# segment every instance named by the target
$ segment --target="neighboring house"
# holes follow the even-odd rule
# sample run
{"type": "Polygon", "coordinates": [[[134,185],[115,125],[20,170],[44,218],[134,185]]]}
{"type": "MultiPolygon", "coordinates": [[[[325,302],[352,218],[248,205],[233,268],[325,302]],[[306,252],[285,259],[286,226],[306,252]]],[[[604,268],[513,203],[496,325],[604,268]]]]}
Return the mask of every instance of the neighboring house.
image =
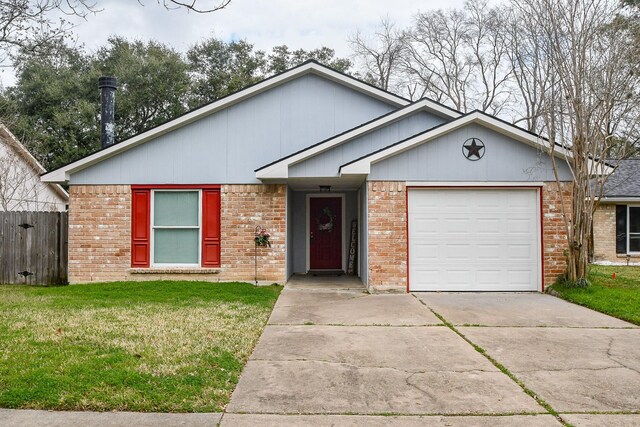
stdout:
{"type": "MultiPolygon", "coordinates": [[[[371,291],[444,290],[541,291],[564,271],[566,239],[560,201],[571,197],[571,175],[562,161],[558,175],[567,182],[557,185],[544,141],[540,137],[479,111],[464,114],[427,99],[412,102],[310,61],[44,175],[44,182],[70,183],[69,273],[71,282],[153,279],[157,278],[254,281],[254,229],[261,225],[271,233],[272,248],[258,248],[258,280],[283,283],[293,274],[318,270],[341,271],[348,263],[352,220],[357,222],[357,274],[371,291]]],[[[570,154],[557,147],[555,156],[565,157],[570,154]]]]}
{"type": "Polygon", "coordinates": [[[69,202],[69,197],[67,193],[60,185],[53,183],[45,183],[40,180],[40,175],[46,171],[42,166],[4,125],[0,124],[0,211],[65,211],[69,202]]]}
{"type": "Polygon", "coordinates": [[[603,193],[593,219],[593,257],[595,262],[618,263],[627,263],[627,255],[631,263],[638,263],[640,259],[640,158],[619,161],[615,170],[607,179],[604,186],[603,193]]]}

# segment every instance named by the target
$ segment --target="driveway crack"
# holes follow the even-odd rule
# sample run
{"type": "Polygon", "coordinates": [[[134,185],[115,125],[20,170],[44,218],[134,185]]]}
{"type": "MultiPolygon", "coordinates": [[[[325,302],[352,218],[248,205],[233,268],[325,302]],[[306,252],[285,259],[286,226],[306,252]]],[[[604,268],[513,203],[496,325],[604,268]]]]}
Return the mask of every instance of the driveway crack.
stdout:
{"type": "Polygon", "coordinates": [[[412,294],[418,301],[426,307],[441,321],[450,329],[470,345],[490,362],[498,369],[507,376],[521,388],[525,393],[531,397],[550,414],[554,416],[557,420],[565,426],[571,426],[568,422],[564,420],[558,412],[548,403],[532,390],[527,387],[522,380],[519,379],[503,365],[491,356],[487,354],[486,350],[474,343],[457,329],[455,325],[454,325],[426,304],[426,303],[416,296],[412,294]]]}
{"type": "Polygon", "coordinates": [[[613,337],[609,337],[609,342],[606,353],[608,359],[627,369],[640,374],[640,371],[634,368],[627,365],[619,360],[613,355],[611,354],[613,345],[615,338],[613,337]]]}

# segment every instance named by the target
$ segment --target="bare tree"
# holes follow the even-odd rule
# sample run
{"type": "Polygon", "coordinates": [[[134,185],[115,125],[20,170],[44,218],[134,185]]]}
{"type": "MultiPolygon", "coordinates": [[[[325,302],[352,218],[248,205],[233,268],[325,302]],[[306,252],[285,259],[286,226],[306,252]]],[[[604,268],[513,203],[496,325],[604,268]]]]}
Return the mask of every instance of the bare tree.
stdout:
{"type": "Polygon", "coordinates": [[[592,218],[609,171],[611,157],[620,140],[633,141],[640,124],[638,108],[640,101],[640,64],[633,60],[633,36],[621,18],[624,10],[616,0],[514,0],[516,7],[528,20],[527,25],[537,30],[534,39],[539,41],[539,50],[531,50],[541,62],[548,64],[547,74],[540,96],[540,118],[545,131],[557,181],[564,180],[560,175],[561,162],[553,155],[559,150],[571,151],[565,162],[571,172],[573,181],[571,202],[562,201],[562,209],[568,238],[567,277],[572,283],[585,284],[588,271],[589,238],[592,225],[592,218]]]}
{"type": "Polygon", "coordinates": [[[409,34],[404,64],[406,75],[419,86],[421,91],[415,87],[410,89],[410,93],[420,93],[452,106],[461,111],[468,111],[475,108],[495,114],[500,113],[510,101],[511,96],[506,86],[513,70],[507,64],[507,39],[503,33],[504,16],[500,9],[488,6],[484,0],[472,0],[467,2],[462,10],[453,9],[433,11],[417,14],[414,27],[409,34]]]}
{"type": "MultiPolygon", "coordinates": [[[[47,49],[55,45],[71,35],[73,26],[68,18],[75,17],[86,18],[91,14],[100,13],[99,0],[0,0],[0,62],[6,61],[7,57],[17,49],[40,53],[47,53],[47,49]]],[[[207,13],[216,11],[224,8],[230,4],[231,0],[155,0],[168,9],[182,8],[199,13],[207,13]]],[[[138,0],[141,5],[143,0],[138,0]]]]}
{"type": "MultiPolygon", "coordinates": [[[[39,199],[39,192],[44,185],[39,181],[39,174],[19,153],[20,148],[13,144],[11,138],[0,137],[0,211],[21,210],[38,210],[37,205],[42,202],[39,199]]],[[[0,125],[0,133],[5,133],[5,128],[0,125]]]]}
{"type": "Polygon", "coordinates": [[[24,163],[16,153],[8,153],[0,157],[0,211],[19,210],[29,210],[29,201],[36,201],[37,191],[36,181],[34,181],[31,173],[24,168],[24,163]]]}
{"type": "Polygon", "coordinates": [[[198,13],[211,13],[223,9],[231,3],[231,0],[157,0],[158,4],[162,4],[165,8],[170,9],[183,8],[198,13]]]}
{"type": "Polygon", "coordinates": [[[348,41],[353,51],[352,57],[363,72],[363,77],[371,83],[385,90],[389,90],[394,85],[393,81],[399,77],[400,68],[403,52],[406,45],[404,32],[398,31],[393,23],[387,17],[382,19],[372,38],[368,38],[358,31],[348,39],[348,41]]]}
{"type": "Polygon", "coordinates": [[[523,13],[519,9],[510,8],[505,11],[506,17],[504,28],[504,32],[509,47],[506,52],[512,71],[510,85],[519,95],[514,106],[514,124],[524,124],[527,129],[532,132],[540,132],[542,124],[540,118],[542,107],[542,94],[547,91],[551,63],[545,54],[536,28],[532,27],[523,13]]]}
{"type": "MultiPolygon", "coordinates": [[[[408,76],[416,82],[422,89],[422,95],[428,95],[438,101],[447,103],[459,110],[467,110],[468,105],[467,89],[471,76],[472,70],[464,51],[468,43],[468,34],[465,15],[457,10],[451,9],[447,11],[439,11],[417,14],[415,26],[409,34],[409,41],[405,63],[405,69],[408,76]]],[[[411,92],[417,93],[416,87],[411,92]]]]}
{"type": "Polygon", "coordinates": [[[49,46],[56,41],[62,40],[71,32],[71,24],[64,18],[68,16],[79,16],[84,18],[90,13],[96,13],[96,3],[92,0],[0,0],[0,56],[0,61],[5,61],[10,54],[17,49],[21,49],[36,53],[45,46],[49,46]]]}

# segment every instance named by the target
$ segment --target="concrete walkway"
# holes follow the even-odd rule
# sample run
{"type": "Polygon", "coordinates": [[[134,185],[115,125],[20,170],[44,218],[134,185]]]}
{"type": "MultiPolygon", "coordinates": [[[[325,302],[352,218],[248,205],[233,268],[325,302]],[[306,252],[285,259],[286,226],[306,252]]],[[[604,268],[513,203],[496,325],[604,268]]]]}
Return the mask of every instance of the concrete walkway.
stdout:
{"type": "Polygon", "coordinates": [[[222,426],[281,425],[468,426],[560,426],[563,422],[578,426],[640,426],[640,329],[630,324],[547,295],[535,294],[455,294],[439,293],[391,295],[368,295],[359,283],[327,278],[314,280],[297,280],[287,286],[279,298],[268,325],[246,367],[221,422],[222,426]],[[559,419],[552,415],[553,410],[561,414],[559,419]]]}

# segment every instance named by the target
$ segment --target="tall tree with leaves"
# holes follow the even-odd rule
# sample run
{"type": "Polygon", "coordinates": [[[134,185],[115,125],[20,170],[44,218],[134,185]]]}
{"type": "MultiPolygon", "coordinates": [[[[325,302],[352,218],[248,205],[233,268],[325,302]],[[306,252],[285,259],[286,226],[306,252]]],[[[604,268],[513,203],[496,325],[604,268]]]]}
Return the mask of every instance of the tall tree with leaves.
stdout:
{"type": "Polygon", "coordinates": [[[175,117],[186,110],[190,82],[187,72],[187,66],[177,52],[156,42],[130,42],[120,38],[113,38],[94,54],[88,54],[82,48],[57,47],[57,55],[43,57],[36,55],[24,56],[18,64],[18,80],[16,86],[3,93],[3,116],[14,133],[47,168],[53,168],[86,155],[100,147],[99,125],[99,93],[97,82],[101,75],[115,75],[118,79],[118,91],[116,103],[116,139],[122,140],[175,117]]]}
{"type": "Polygon", "coordinates": [[[190,105],[195,106],[210,102],[255,83],[262,78],[262,71],[266,63],[264,51],[255,51],[253,45],[244,40],[227,42],[214,38],[209,38],[191,47],[186,54],[192,83],[190,99],[190,105]]]}
{"type": "Polygon", "coordinates": [[[349,59],[336,57],[334,49],[326,47],[310,50],[299,49],[292,51],[284,44],[279,46],[275,46],[267,56],[267,60],[264,69],[264,73],[266,76],[283,72],[308,60],[312,59],[344,73],[348,72],[351,66],[351,62],[349,59]]]}
{"type": "Polygon", "coordinates": [[[98,75],[91,62],[81,49],[57,46],[55,56],[23,56],[17,68],[17,84],[4,93],[6,104],[12,107],[9,111],[4,111],[3,116],[15,135],[41,162],[47,168],[55,167],[93,151],[99,138],[97,123],[99,106],[96,85],[98,75]]]}
{"type": "MultiPolygon", "coordinates": [[[[173,118],[186,111],[190,88],[187,66],[180,53],[169,47],[157,42],[129,41],[119,37],[109,38],[107,45],[101,48],[92,56],[93,68],[103,75],[116,76],[118,80],[118,89],[116,101],[116,139],[122,140],[173,118]]],[[[93,87],[97,87],[94,80],[93,87]]]]}

